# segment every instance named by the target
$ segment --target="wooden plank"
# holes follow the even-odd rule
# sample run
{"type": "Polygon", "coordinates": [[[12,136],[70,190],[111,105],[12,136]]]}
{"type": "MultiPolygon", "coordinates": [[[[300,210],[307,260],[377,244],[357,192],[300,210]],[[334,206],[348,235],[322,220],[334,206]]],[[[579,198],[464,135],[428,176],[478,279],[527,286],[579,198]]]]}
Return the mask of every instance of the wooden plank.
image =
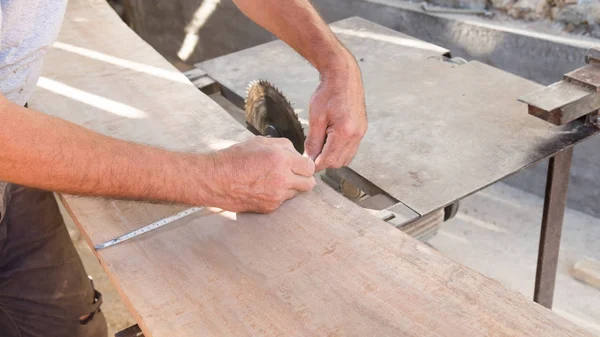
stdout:
{"type": "Polygon", "coordinates": [[[600,261],[593,259],[586,259],[577,262],[573,267],[571,271],[571,275],[576,279],[580,281],[596,288],[600,289],[600,261]]]}
{"type": "Polygon", "coordinates": [[[600,66],[593,64],[589,64],[568,73],[563,76],[564,80],[590,89],[596,92],[600,91],[600,66]]]}
{"type": "MultiPolygon", "coordinates": [[[[320,182],[314,190],[285,203],[280,210],[270,215],[237,214],[215,210],[189,217],[131,241],[97,252],[97,256],[130,308],[146,337],[259,336],[590,336],[581,329],[496,282],[453,262],[369,214],[320,182]]],[[[104,1],[74,1],[69,2],[68,14],[57,46],[47,56],[44,73],[31,106],[112,136],[179,150],[208,151],[252,136],[218,106],[199,91],[161,57],[123,25],[104,1]]],[[[179,211],[181,207],[137,202],[85,198],[62,195],[62,199],[88,242],[92,245],[179,211]]]]}
{"type": "Polygon", "coordinates": [[[559,81],[547,87],[540,88],[519,98],[519,101],[531,105],[535,106],[540,109],[547,111],[552,111],[563,107],[578,101],[590,95],[596,94],[595,92],[582,86],[574,85],[565,81],[559,81]]]}
{"type": "Polygon", "coordinates": [[[600,108],[600,95],[594,91],[579,85],[564,80],[540,89],[519,98],[520,101],[529,105],[528,110],[530,114],[543,120],[559,126],[565,124],[597,110],[600,108]]]}

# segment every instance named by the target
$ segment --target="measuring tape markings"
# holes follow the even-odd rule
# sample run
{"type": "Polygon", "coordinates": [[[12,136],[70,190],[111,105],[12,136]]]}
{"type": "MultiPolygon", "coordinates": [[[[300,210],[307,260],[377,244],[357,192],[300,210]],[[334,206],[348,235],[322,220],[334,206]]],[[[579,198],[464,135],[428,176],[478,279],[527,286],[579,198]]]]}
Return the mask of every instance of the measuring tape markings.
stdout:
{"type": "Polygon", "coordinates": [[[96,251],[115,245],[119,243],[136,237],[164,226],[170,223],[178,220],[185,217],[198,212],[204,209],[204,207],[192,207],[174,215],[168,217],[160,220],[138,229],[128,233],[116,238],[94,246],[96,251]]]}

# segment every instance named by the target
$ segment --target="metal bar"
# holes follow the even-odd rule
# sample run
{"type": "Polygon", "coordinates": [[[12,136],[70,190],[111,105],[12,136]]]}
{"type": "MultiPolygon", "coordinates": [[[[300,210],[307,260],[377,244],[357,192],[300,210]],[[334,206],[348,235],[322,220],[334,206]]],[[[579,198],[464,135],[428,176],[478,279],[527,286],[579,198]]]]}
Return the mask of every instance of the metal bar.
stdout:
{"type": "Polygon", "coordinates": [[[549,164],[541,230],[534,295],[534,301],[546,307],[551,309],[552,305],[556,275],[561,236],[568,189],[569,175],[573,152],[573,147],[569,147],[551,158],[549,164]]]}
{"type": "Polygon", "coordinates": [[[144,336],[141,330],[137,324],[136,324],[132,326],[115,334],[115,337],[144,337],[144,336]]]}
{"type": "Polygon", "coordinates": [[[489,11],[484,9],[473,9],[457,8],[453,8],[437,6],[433,6],[429,5],[424,1],[421,6],[424,11],[434,13],[457,14],[485,15],[483,16],[490,17],[494,16],[494,12],[489,11]]]}
{"type": "MultiPolygon", "coordinates": [[[[346,180],[367,194],[371,196],[382,194],[389,194],[378,186],[377,186],[348,167],[343,167],[338,169],[329,169],[333,171],[343,179],[346,180]]],[[[399,202],[395,198],[394,201],[399,202]]]]}
{"type": "Polygon", "coordinates": [[[585,58],[585,62],[588,64],[595,64],[600,65],[600,49],[598,48],[590,48],[586,54],[585,58]]]}

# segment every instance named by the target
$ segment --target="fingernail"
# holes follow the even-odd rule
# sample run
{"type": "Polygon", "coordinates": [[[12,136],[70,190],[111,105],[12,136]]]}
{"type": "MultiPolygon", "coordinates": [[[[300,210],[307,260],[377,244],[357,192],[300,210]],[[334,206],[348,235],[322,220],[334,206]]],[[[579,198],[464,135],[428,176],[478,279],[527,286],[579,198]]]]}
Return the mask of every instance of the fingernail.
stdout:
{"type": "Polygon", "coordinates": [[[304,157],[309,159],[314,162],[315,160],[316,159],[312,156],[311,156],[306,152],[305,152],[301,155],[304,157]]]}

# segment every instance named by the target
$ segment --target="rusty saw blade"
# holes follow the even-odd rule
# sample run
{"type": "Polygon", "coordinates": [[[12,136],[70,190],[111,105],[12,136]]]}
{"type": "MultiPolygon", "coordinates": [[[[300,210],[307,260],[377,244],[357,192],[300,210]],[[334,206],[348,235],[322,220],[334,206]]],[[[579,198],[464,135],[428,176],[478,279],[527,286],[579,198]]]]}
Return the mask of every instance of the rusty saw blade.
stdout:
{"type": "Polygon", "coordinates": [[[258,135],[274,137],[284,137],[290,140],[299,153],[303,153],[305,136],[300,122],[290,103],[279,90],[266,80],[258,80],[250,83],[247,90],[245,104],[246,123],[249,130],[258,135]]]}

